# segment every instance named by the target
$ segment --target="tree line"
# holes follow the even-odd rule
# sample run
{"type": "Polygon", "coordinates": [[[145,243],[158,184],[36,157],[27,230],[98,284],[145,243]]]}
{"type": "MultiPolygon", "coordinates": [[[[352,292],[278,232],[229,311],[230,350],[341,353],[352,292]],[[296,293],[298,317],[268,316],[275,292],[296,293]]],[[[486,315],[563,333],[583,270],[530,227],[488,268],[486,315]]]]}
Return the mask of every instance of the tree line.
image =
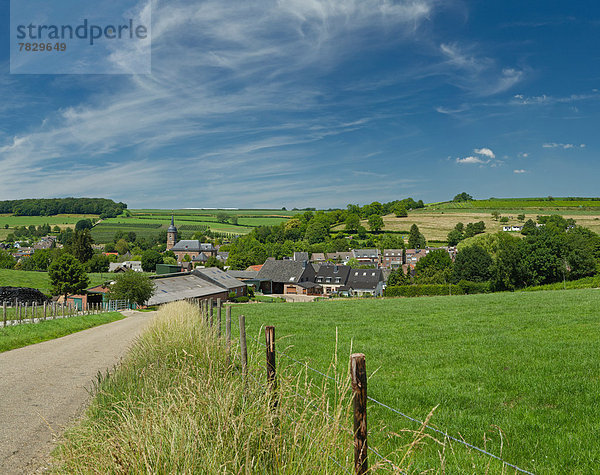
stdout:
{"type": "Polygon", "coordinates": [[[51,216],[59,214],[93,214],[100,215],[101,219],[119,216],[127,207],[126,203],[112,201],[114,200],[100,198],[54,198],[52,199],[29,199],[0,201],[0,213],[5,214],[13,214],[16,216],[51,216]]]}

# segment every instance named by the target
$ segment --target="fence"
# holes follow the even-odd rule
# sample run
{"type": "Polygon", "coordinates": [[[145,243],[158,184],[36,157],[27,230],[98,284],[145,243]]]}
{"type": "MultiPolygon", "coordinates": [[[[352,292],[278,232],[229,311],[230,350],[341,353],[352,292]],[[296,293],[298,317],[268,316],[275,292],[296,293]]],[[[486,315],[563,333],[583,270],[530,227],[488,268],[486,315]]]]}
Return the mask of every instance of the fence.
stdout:
{"type": "Polygon", "coordinates": [[[95,304],[88,304],[83,310],[74,304],[69,304],[53,302],[44,302],[43,304],[24,302],[16,300],[11,302],[5,301],[2,302],[2,326],[5,327],[28,323],[35,323],[51,319],[66,318],[76,316],[96,314],[133,308],[136,307],[128,301],[124,300],[112,300],[107,302],[95,304]]]}
{"type": "MultiPolygon", "coordinates": [[[[424,421],[411,417],[396,409],[369,396],[367,390],[366,358],[364,354],[355,353],[350,356],[350,372],[352,395],[354,468],[352,473],[335,459],[328,457],[346,473],[361,475],[369,471],[369,453],[376,457],[378,461],[388,464],[396,473],[406,473],[398,467],[390,459],[368,444],[367,409],[367,402],[375,404],[387,410],[396,415],[420,425],[422,430],[426,429],[444,437],[444,440],[450,440],[493,459],[499,462],[504,466],[524,474],[533,475],[532,473],[506,461],[496,455],[429,425],[424,421]]],[[[244,380],[250,377],[259,385],[272,394],[271,407],[275,412],[277,405],[276,391],[277,389],[276,356],[284,357],[309,371],[336,382],[335,378],[304,363],[283,352],[277,353],[275,347],[275,327],[269,326],[265,327],[265,342],[255,341],[266,348],[266,360],[265,364],[267,385],[263,386],[248,370],[248,357],[245,316],[239,315],[239,334],[241,373],[244,380]]],[[[221,299],[217,299],[216,306],[213,300],[188,299],[190,303],[197,305],[200,309],[201,317],[206,324],[217,328],[216,336],[221,337],[221,316],[222,312],[221,299]]],[[[226,333],[226,344],[229,359],[231,344],[231,306],[227,306],[225,323],[226,333]]],[[[305,396],[296,393],[295,396],[307,400],[305,396]]],[[[322,410],[326,417],[333,417],[322,410]]]]}

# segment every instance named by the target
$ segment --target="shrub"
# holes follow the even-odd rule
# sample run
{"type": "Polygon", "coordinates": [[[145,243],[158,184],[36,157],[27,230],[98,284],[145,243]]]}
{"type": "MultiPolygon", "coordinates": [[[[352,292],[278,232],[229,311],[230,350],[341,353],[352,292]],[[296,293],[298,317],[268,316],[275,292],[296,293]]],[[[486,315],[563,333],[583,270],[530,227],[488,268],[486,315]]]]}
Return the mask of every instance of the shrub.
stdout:
{"type": "Polygon", "coordinates": [[[458,285],[434,284],[423,284],[420,285],[390,286],[385,289],[384,296],[389,297],[406,297],[429,296],[439,296],[452,294],[453,295],[460,295],[464,294],[464,290],[458,285]]]}

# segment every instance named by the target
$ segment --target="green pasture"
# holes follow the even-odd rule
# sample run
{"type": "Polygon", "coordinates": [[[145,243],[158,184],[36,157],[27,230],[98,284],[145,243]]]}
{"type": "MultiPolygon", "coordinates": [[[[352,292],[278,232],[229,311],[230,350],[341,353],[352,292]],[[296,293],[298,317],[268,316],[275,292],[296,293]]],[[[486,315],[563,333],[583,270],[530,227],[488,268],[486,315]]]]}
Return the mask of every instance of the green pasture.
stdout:
{"type": "Polygon", "coordinates": [[[47,223],[52,226],[58,225],[62,227],[69,225],[75,225],[80,219],[87,219],[98,218],[98,215],[77,215],[73,214],[50,216],[16,216],[4,214],[0,214],[0,228],[4,228],[8,224],[9,228],[13,228],[17,226],[28,226],[32,225],[39,226],[47,223]]]}
{"type": "MultiPolygon", "coordinates": [[[[51,293],[51,288],[47,272],[26,271],[6,269],[0,269],[0,286],[25,287],[34,288],[39,290],[48,295],[51,293]]],[[[111,279],[114,274],[106,273],[90,273],[88,276],[90,280],[90,286],[93,286],[101,284],[111,279]]]]}
{"type": "MultiPolygon", "coordinates": [[[[276,325],[277,349],[323,372],[328,372],[336,357],[338,373],[345,374],[350,353],[359,351],[366,355],[369,378],[368,391],[371,397],[421,421],[435,408],[430,425],[502,457],[506,461],[537,474],[556,473],[594,473],[600,463],[599,427],[600,423],[600,289],[507,293],[445,297],[346,300],[303,303],[233,305],[234,320],[241,314],[245,314],[252,351],[265,351],[254,339],[264,340],[263,325],[276,325]]],[[[444,447],[429,439],[418,451],[413,469],[418,473],[430,469],[439,470],[441,452],[446,473],[515,473],[488,458],[453,443],[444,447]]],[[[393,460],[396,452],[412,440],[420,425],[371,402],[368,417],[372,443],[393,460]]],[[[277,361],[280,368],[299,365],[281,356],[277,361]]],[[[444,443],[444,437],[428,430],[429,435],[444,443]]],[[[319,382],[322,377],[310,371],[310,376],[319,382]]]]}
{"type": "Polygon", "coordinates": [[[458,209],[462,210],[471,209],[475,209],[479,211],[488,210],[499,210],[503,209],[510,210],[518,210],[536,208],[541,210],[550,209],[559,210],[564,208],[575,209],[587,209],[591,208],[600,211],[600,200],[591,200],[587,199],[575,200],[569,200],[558,198],[552,200],[531,198],[524,198],[522,199],[499,199],[477,200],[466,202],[454,202],[436,203],[427,205],[426,209],[458,209]]]}
{"type": "Polygon", "coordinates": [[[297,211],[274,209],[177,209],[173,210],[161,209],[131,209],[130,211],[133,216],[145,215],[160,216],[168,216],[170,219],[171,213],[182,216],[216,216],[217,213],[222,212],[233,215],[240,216],[253,216],[262,217],[266,216],[275,217],[290,217],[296,214],[305,212],[303,211],[297,211]]]}
{"type": "Polygon", "coordinates": [[[32,324],[28,323],[4,328],[0,328],[0,353],[6,351],[26,346],[61,337],[96,326],[122,319],[125,317],[117,312],[110,312],[94,315],[78,316],[53,320],[48,320],[32,324]]]}

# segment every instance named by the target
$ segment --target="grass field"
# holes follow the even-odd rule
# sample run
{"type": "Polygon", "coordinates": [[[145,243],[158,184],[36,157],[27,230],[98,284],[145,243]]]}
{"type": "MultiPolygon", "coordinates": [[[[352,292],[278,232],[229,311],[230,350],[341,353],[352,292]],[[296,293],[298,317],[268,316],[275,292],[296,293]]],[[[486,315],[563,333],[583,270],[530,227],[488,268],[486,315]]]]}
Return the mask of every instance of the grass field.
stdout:
{"type": "MultiPolygon", "coordinates": [[[[51,288],[47,272],[22,271],[18,270],[0,269],[0,286],[25,287],[34,288],[39,290],[48,295],[51,293],[51,288]]],[[[114,277],[114,274],[106,273],[101,274],[97,273],[90,273],[88,276],[90,280],[90,286],[93,286],[101,284],[114,277]]]]}
{"type": "Polygon", "coordinates": [[[0,328],[0,353],[6,351],[57,338],[100,325],[122,319],[124,316],[116,311],[96,315],[80,316],[43,321],[35,324],[23,324],[4,328],[0,328]]]}
{"type": "MultiPolygon", "coordinates": [[[[430,424],[487,450],[524,469],[537,473],[594,473],[600,461],[600,446],[597,442],[600,424],[600,290],[572,290],[561,292],[551,291],[405,299],[368,299],[357,301],[332,301],[298,304],[234,305],[233,316],[245,313],[249,335],[263,339],[262,325],[275,325],[279,349],[321,371],[327,371],[336,349],[336,333],[338,338],[337,355],[343,367],[351,352],[366,353],[370,396],[421,421],[437,406],[430,424]]],[[[418,425],[374,404],[369,404],[369,417],[372,442],[388,455],[410,441],[404,429],[417,430],[418,425]]],[[[484,473],[486,460],[453,444],[453,452],[446,447],[445,464],[447,473],[484,473]]],[[[439,469],[441,447],[430,440],[418,453],[414,470],[439,469]]],[[[489,473],[500,473],[500,467],[492,463],[489,473]]],[[[278,365],[294,364],[289,360],[280,357],[278,365]]],[[[255,344],[255,351],[263,351],[255,344]]]]}
{"type": "Polygon", "coordinates": [[[540,198],[523,198],[517,199],[512,198],[500,199],[476,200],[466,202],[447,202],[431,204],[427,206],[439,209],[476,208],[514,210],[520,210],[526,208],[590,208],[600,210],[600,200],[581,199],[573,200],[569,200],[558,198],[551,200],[540,198]]]}

